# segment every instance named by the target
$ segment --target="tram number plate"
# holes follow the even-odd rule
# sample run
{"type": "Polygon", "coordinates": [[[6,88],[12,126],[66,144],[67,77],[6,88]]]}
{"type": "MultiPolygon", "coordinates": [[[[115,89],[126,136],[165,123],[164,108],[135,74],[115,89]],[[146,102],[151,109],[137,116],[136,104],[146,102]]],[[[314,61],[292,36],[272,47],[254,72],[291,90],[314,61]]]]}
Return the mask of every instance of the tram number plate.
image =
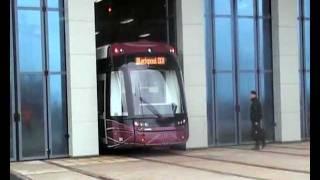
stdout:
{"type": "Polygon", "coordinates": [[[166,62],[166,58],[164,57],[136,57],[135,59],[135,63],[138,65],[164,65],[166,62]]]}

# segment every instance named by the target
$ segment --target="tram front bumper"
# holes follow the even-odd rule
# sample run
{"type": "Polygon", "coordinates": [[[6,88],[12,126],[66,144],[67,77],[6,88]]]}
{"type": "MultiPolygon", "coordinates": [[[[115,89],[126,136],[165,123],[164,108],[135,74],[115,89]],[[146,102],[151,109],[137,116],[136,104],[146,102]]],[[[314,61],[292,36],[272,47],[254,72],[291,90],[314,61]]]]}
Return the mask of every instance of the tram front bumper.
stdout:
{"type": "Polygon", "coordinates": [[[135,144],[139,145],[152,146],[171,145],[182,144],[186,143],[186,142],[188,138],[188,134],[186,130],[184,129],[176,129],[178,130],[156,131],[136,131],[135,136],[135,144]]]}

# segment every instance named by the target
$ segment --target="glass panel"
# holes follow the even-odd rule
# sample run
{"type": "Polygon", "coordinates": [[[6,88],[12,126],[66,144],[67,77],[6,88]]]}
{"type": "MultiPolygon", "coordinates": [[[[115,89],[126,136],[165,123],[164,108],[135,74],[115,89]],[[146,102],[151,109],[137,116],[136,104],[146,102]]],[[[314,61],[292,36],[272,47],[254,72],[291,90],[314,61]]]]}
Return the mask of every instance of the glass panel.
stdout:
{"type": "Polygon", "coordinates": [[[214,11],[216,15],[230,15],[231,13],[231,7],[230,0],[214,0],[214,11]]]}
{"type": "Polygon", "coordinates": [[[254,9],[253,0],[237,0],[237,7],[238,15],[253,16],[254,11],[252,10],[254,9]]]}
{"type": "Polygon", "coordinates": [[[50,81],[49,102],[49,106],[51,129],[52,150],[52,154],[55,155],[64,155],[68,154],[68,139],[66,138],[67,130],[67,123],[66,104],[65,89],[66,91],[64,76],[58,75],[50,75],[50,81]]]}
{"type": "Polygon", "coordinates": [[[233,74],[231,73],[217,73],[216,76],[216,112],[217,130],[218,134],[217,135],[219,143],[219,144],[234,143],[235,143],[235,136],[236,138],[235,127],[234,107],[233,80],[233,74]]]}
{"type": "Polygon", "coordinates": [[[231,22],[230,18],[216,18],[215,23],[215,69],[218,70],[232,70],[232,53],[232,41],[231,26],[231,22]]]}
{"type": "Polygon", "coordinates": [[[240,70],[251,70],[255,69],[255,53],[254,34],[254,23],[253,19],[243,18],[239,18],[238,21],[238,38],[239,42],[238,46],[238,50],[239,66],[240,70]]]}
{"type": "Polygon", "coordinates": [[[304,17],[310,17],[310,0],[303,0],[303,5],[304,13],[304,17]]]}
{"type": "Polygon", "coordinates": [[[240,115],[239,114],[240,120],[239,118],[240,129],[241,137],[240,135],[241,142],[247,142],[252,140],[251,133],[251,129],[250,110],[251,101],[250,100],[250,91],[252,90],[256,90],[255,73],[240,73],[239,78],[239,95],[240,115]]]}
{"type": "Polygon", "coordinates": [[[60,4],[62,0],[47,0],[48,7],[51,8],[59,8],[59,2],[60,4]]]}
{"type": "Polygon", "coordinates": [[[64,69],[64,62],[61,58],[61,35],[59,11],[49,11],[48,14],[48,34],[49,54],[49,65],[50,71],[63,71],[64,69]]]}
{"type": "Polygon", "coordinates": [[[264,73],[260,74],[260,98],[263,108],[263,118],[262,120],[263,124],[262,124],[265,130],[266,134],[266,139],[269,140],[273,140],[274,134],[274,121],[273,102],[273,86],[272,73],[264,73]]]}
{"type": "Polygon", "coordinates": [[[259,22],[259,32],[258,30],[259,36],[259,54],[260,68],[266,70],[272,70],[272,63],[271,38],[271,29],[270,20],[264,20],[260,19],[259,22]]]}
{"type": "Polygon", "coordinates": [[[115,71],[111,72],[111,82],[110,80],[111,86],[110,84],[111,89],[110,102],[110,111],[111,116],[128,116],[127,105],[126,103],[124,81],[124,76],[122,71],[115,71]]]}
{"type": "Polygon", "coordinates": [[[14,140],[13,118],[13,114],[15,110],[14,109],[14,89],[13,82],[14,84],[13,78],[14,74],[13,67],[13,48],[12,37],[13,39],[12,32],[12,27],[11,4],[11,0],[10,2],[10,159],[13,158],[14,158],[14,150],[13,148],[15,143],[14,140]]]}
{"type": "Polygon", "coordinates": [[[40,7],[40,0],[17,0],[17,6],[20,7],[40,7]]]}
{"type": "Polygon", "coordinates": [[[310,70],[310,22],[311,21],[308,20],[304,21],[304,56],[305,66],[306,70],[310,70]]]}
{"type": "Polygon", "coordinates": [[[270,16],[270,0],[257,0],[259,1],[258,4],[258,10],[259,16],[270,16]]]}
{"type": "Polygon", "coordinates": [[[174,116],[174,113],[181,113],[182,106],[181,105],[181,100],[180,91],[176,71],[171,70],[139,69],[141,70],[134,70],[130,71],[131,82],[132,86],[131,88],[134,101],[134,111],[135,115],[145,115],[168,116],[174,116]],[[172,107],[174,103],[176,107],[175,112],[172,107]]]}
{"type": "Polygon", "coordinates": [[[308,137],[310,137],[310,72],[307,72],[305,75],[305,82],[306,80],[305,85],[306,97],[304,98],[306,98],[305,102],[306,102],[305,108],[306,112],[305,111],[306,116],[307,136],[308,137]]]}
{"type": "Polygon", "coordinates": [[[45,146],[45,136],[44,123],[45,119],[44,114],[44,108],[43,81],[42,75],[21,75],[20,78],[21,78],[20,82],[21,90],[21,124],[22,124],[21,128],[22,134],[21,133],[22,143],[22,157],[31,157],[44,156],[46,147],[45,146]]]}
{"type": "Polygon", "coordinates": [[[20,66],[20,72],[42,72],[42,53],[41,34],[41,30],[40,11],[28,10],[18,10],[18,35],[19,39],[18,41],[19,49],[19,54],[18,54],[20,66]]]}

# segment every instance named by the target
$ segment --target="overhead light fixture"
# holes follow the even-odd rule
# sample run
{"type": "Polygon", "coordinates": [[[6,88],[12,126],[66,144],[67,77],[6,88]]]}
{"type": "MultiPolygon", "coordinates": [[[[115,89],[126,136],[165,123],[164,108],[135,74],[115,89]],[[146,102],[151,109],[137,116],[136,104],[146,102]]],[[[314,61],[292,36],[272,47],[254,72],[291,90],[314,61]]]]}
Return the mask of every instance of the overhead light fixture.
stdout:
{"type": "Polygon", "coordinates": [[[145,33],[147,34],[143,34],[139,35],[140,38],[144,38],[150,36],[152,34],[149,33],[145,33]]]}
{"type": "Polygon", "coordinates": [[[95,0],[95,3],[99,3],[100,2],[104,0],[95,0]]]}
{"type": "Polygon", "coordinates": [[[127,24],[133,22],[135,20],[132,18],[128,18],[130,19],[126,19],[122,21],[120,21],[120,24],[127,24]]]}

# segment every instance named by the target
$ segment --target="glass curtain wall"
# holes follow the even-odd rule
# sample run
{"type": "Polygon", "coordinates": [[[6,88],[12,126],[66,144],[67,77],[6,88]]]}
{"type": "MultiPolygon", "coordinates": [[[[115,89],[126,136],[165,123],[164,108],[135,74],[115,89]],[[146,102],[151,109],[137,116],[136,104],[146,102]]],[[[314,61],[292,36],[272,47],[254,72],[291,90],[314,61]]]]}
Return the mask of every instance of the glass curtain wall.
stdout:
{"type": "Polygon", "coordinates": [[[14,29],[12,30],[14,38],[15,46],[11,48],[15,53],[14,63],[16,67],[14,75],[16,80],[17,90],[16,97],[16,114],[18,114],[17,123],[18,127],[17,132],[18,142],[18,160],[37,159],[60,156],[64,156],[68,154],[67,137],[66,91],[65,84],[66,75],[65,68],[64,43],[64,39],[63,0],[15,0],[12,8],[13,12],[14,29]]]}
{"type": "Polygon", "coordinates": [[[272,72],[271,33],[270,1],[266,0],[208,0],[206,13],[207,53],[207,61],[208,83],[212,85],[208,87],[208,106],[209,112],[208,117],[209,131],[209,145],[221,145],[247,143],[251,141],[251,123],[249,115],[250,101],[250,90],[257,90],[263,105],[264,113],[263,124],[267,134],[267,139],[272,140],[274,132],[273,105],[272,72]]]}
{"type": "Polygon", "coordinates": [[[309,139],[310,135],[310,0],[299,0],[299,16],[298,18],[300,26],[300,45],[301,49],[300,54],[300,67],[301,87],[301,118],[302,130],[301,128],[302,135],[302,139],[309,139]]]}

